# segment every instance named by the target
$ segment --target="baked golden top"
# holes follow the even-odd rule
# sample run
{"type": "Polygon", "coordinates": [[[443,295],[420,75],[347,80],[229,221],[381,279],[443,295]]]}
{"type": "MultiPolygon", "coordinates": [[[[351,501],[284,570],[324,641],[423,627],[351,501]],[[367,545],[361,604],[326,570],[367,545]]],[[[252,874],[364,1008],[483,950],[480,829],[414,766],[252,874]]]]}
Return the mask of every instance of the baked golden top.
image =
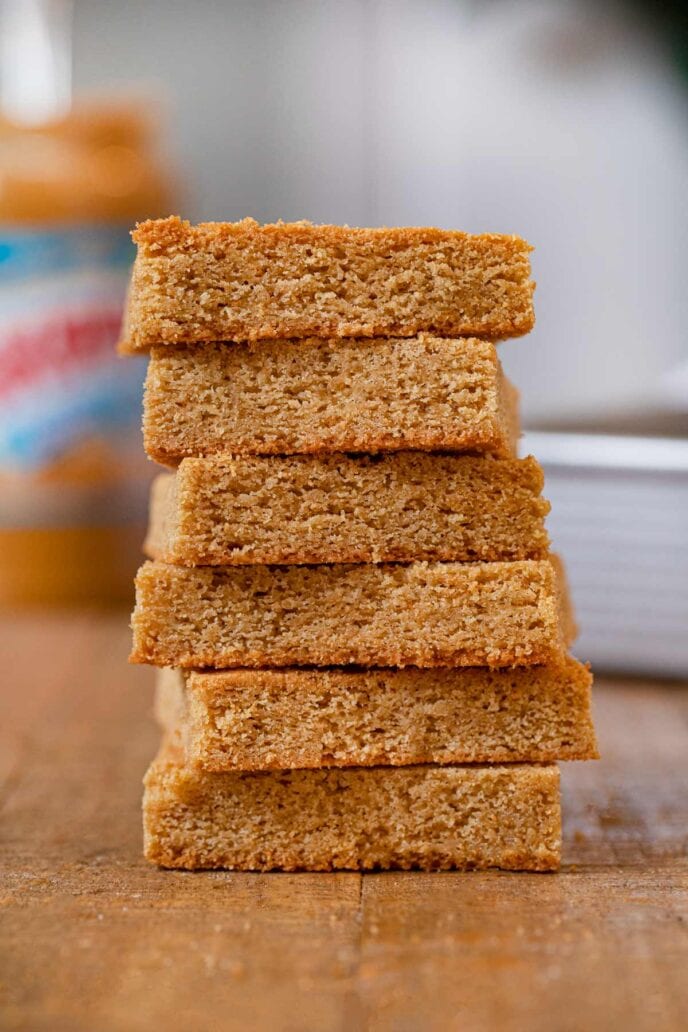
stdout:
{"type": "Polygon", "coordinates": [[[434,227],[353,227],[328,224],[315,224],[307,220],[289,222],[261,223],[250,217],[234,222],[209,222],[193,224],[175,215],[164,219],[148,220],[138,223],[131,236],[143,256],[169,255],[209,249],[218,257],[248,241],[261,241],[267,247],[279,242],[320,245],[356,244],[367,249],[400,249],[421,244],[450,244],[480,251],[492,250],[503,255],[527,261],[532,246],[516,235],[490,233],[470,234],[456,230],[446,230],[434,227]]]}

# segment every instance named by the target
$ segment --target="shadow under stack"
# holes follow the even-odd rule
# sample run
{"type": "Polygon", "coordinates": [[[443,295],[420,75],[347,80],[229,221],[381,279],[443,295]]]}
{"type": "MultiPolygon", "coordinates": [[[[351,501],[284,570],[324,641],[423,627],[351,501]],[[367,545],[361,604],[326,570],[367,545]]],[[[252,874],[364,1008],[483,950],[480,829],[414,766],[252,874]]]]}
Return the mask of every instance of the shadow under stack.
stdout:
{"type": "Polygon", "coordinates": [[[556,869],[560,861],[559,761],[597,756],[590,711],[590,672],[567,654],[575,628],[561,564],[549,551],[540,467],[532,457],[517,459],[517,394],[502,373],[493,341],[528,333],[534,321],[528,245],[517,237],[416,229],[354,229],[306,224],[189,224],[173,218],[140,224],[122,351],[150,351],[144,408],[144,441],[148,455],[176,471],[160,474],[153,487],[146,562],[138,574],[132,660],[159,666],[156,712],[166,734],[144,783],[145,856],[166,867],[256,870],[412,868],[556,869]]]}

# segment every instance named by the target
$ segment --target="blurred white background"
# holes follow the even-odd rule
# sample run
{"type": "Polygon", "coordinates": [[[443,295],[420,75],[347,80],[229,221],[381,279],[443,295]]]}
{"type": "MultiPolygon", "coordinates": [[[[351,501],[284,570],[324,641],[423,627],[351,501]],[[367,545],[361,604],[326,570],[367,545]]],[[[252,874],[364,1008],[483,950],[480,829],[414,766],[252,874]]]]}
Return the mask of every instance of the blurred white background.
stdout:
{"type": "MultiPolygon", "coordinates": [[[[174,208],[189,219],[300,219],[356,225],[424,225],[521,234],[534,244],[537,326],[528,338],[500,345],[504,366],[523,394],[524,453],[531,449],[544,465],[553,510],[548,523],[555,548],[563,550],[583,631],[579,652],[601,669],[682,675],[688,673],[688,359],[686,344],[688,203],[688,14],[679,0],[348,0],[73,0],[0,0],[5,17],[0,25],[2,101],[27,92],[31,102],[69,100],[69,15],[74,11],[73,68],[75,99],[137,97],[163,120],[166,163],[161,175],[144,136],[123,150],[149,176],[145,197],[122,174],[102,138],[79,150],[74,136],[15,126],[0,141],[0,193],[12,229],[23,184],[30,183],[28,215],[42,199],[80,226],[79,201],[98,200],[96,233],[119,234],[124,250],[114,299],[117,320],[128,266],[126,229],[136,217],[168,210],[167,174],[178,184],[174,208]],[[104,197],[124,202],[102,227],[104,197]],[[27,34],[24,15],[28,9],[44,12],[27,34]],[[50,90],[39,89],[47,58],[50,90]]],[[[33,592],[34,538],[22,539],[22,527],[47,522],[40,468],[18,479],[4,497],[21,503],[22,520],[0,512],[0,569],[28,570],[33,592]]],[[[3,408],[11,440],[38,441],[52,457],[57,443],[43,428],[45,405],[40,369],[52,369],[42,349],[34,394],[15,393],[24,424],[3,408]]],[[[112,520],[110,499],[120,498],[124,518],[111,530],[138,562],[137,510],[130,491],[107,480],[113,465],[107,450],[99,468],[106,481],[101,522],[112,520]]],[[[51,492],[70,505],[75,526],[96,522],[91,508],[62,490],[59,470],[51,492]]],[[[112,409],[139,435],[139,382],[133,394],[112,409]]],[[[75,389],[63,390],[66,415],[95,381],[92,368],[75,389]]],[[[94,430],[65,417],[76,457],[94,430]]],[[[62,527],[49,524],[43,537],[65,568],[62,527]]],[[[74,550],[74,569],[92,597],[92,563],[74,550]]],[[[111,567],[128,593],[130,566],[118,558],[111,567]]],[[[11,284],[5,294],[10,323],[22,301],[11,284]]],[[[48,299],[42,265],[27,288],[48,299]]],[[[61,259],[55,262],[53,288],[66,299],[61,259]]],[[[61,341],[56,312],[44,313],[52,340],[61,341]]],[[[116,390],[122,376],[111,361],[107,382],[116,390]]],[[[30,328],[40,315],[30,303],[24,314],[30,328]]],[[[118,552],[107,543],[98,568],[118,552]]],[[[79,304],[69,303],[66,316],[81,319],[79,304]]]]}
{"type": "Polygon", "coordinates": [[[688,90],[651,27],[635,18],[633,6],[560,0],[234,0],[77,0],[75,24],[75,87],[79,90],[150,88],[164,101],[170,152],[187,185],[183,214],[193,219],[280,218],[364,224],[435,224],[445,227],[519,233],[535,244],[537,330],[527,339],[502,346],[506,368],[522,390],[527,425],[597,424],[616,417],[630,421],[668,409],[688,413],[688,376],[678,371],[685,359],[688,312],[685,247],[688,230],[688,90]]]}

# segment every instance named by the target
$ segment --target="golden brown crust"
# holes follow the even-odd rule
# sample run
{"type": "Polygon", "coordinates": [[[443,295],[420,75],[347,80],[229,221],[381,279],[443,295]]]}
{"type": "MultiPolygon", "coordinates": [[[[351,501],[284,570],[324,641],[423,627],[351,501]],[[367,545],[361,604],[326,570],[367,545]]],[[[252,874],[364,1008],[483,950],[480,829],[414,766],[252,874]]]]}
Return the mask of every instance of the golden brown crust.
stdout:
{"type": "Polygon", "coordinates": [[[340,436],[335,443],[314,437],[306,440],[284,445],[273,443],[246,444],[243,440],[225,448],[218,446],[213,437],[179,447],[177,441],[164,444],[157,443],[159,439],[150,434],[146,439],[146,452],[149,458],[161,465],[173,469],[186,457],[210,458],[214,456],[255,455],[273,457],[296,454],[312,456],[324,456],[343,453],[380,454],[415,448],[419,451],[465,454],[482,454],[494,457],[515,457],[516,449],[511,440],[502,431],[502,427],[495,424],[481,432],[455,434],[444,432],[434,435],[424,431],[416,444],[411,436],[400,437],[395,433],[384,434],[380,432],[366,440],[356,436],[340,436]]]}
{"type": "Polygon", "coordinates": [[[228,248],[234,249],[238,244],[258,237],[264,241],[266,248],[284,240],[313,245],[327,244],[331,246],[351,241],[370,242],[383,253],[389,248],[402,248],[421,243],[463,242],[503,249],[507,253],[526,255],[534,249],[519,236],[493,233],[471,234],[454,230],[445,230],[434,227],[379,227],[369,228],[313,223],[307,220],[261,224],[250,217],[236,222],[208,222],[195,225],[177,216],[139,222],[131,235],[143,256],[170,255],[208,249],[217,257],[223,256],[228,248]]]}
{"type": "Polygon", "coordinates": [[[529,766],[415,767],[210,774],[186,766],[179,742],[166,744],[145,777],[144,832],[146,858],[161,866],[190,869],[225,868],[240,870],[329,870],[489,868],[556,870],[559,864],[561,831],[558,769],[554,766],[529,766]]]}

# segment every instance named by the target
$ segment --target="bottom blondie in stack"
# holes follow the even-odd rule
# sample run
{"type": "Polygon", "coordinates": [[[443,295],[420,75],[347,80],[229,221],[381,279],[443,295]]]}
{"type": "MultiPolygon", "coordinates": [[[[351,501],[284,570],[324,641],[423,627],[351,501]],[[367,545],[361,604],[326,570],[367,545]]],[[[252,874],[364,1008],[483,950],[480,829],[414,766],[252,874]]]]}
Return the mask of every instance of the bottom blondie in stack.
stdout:
{"type": "Polygon", "coordinates": [[[504,380],[493,343],[461,336],[474,324],[457,322],[452,338],[424,335],[436,322],[427,298],[436,298],[439,312],[472,312],[485,333],[501,337],[528,327],[517,313],[531,298],[521,241],[423,231],[333,230],[327,227],[188,226],[172,220],[142,227],[130,299],[129,342],[153,342],[146,389],[144,431],[148,454],[178,469],[156,479],[144,565],[137,578],[133,660],[159,666],[156,711],[165,732],[164,745],[145,778],[144,829],[147,858],[166,867],[276,869],[464,868],[555,869],[560,857],[559,760],[593,758],[597,752],[590,714],[590,673],[566,653],[575,632],[562,567],[548,551],[541,470],[534,459],[514,457],[518,428],[514,389],[504,380]],[[234,284],[252,285],[263,307],[243,329],[246,336],[275,336],[288,291],[291,317],[306,320],[289,324],[289,338],[242,344],[212,339],[223,297],[230,315],[234,284]],[[343,292],[374,278],[375,337],[349,337],[368,298],[343,300],[343,292]],[[338,333],[315,337],[311,308],[336,298],[338,333]],[[397,303],[393,337],[383,335],[392,302],[397,303]],[[415,272],[424,277],[424,292],[414,288],[415,272]],[[273,291],[279,300],[265,327],[273,291]]]}

